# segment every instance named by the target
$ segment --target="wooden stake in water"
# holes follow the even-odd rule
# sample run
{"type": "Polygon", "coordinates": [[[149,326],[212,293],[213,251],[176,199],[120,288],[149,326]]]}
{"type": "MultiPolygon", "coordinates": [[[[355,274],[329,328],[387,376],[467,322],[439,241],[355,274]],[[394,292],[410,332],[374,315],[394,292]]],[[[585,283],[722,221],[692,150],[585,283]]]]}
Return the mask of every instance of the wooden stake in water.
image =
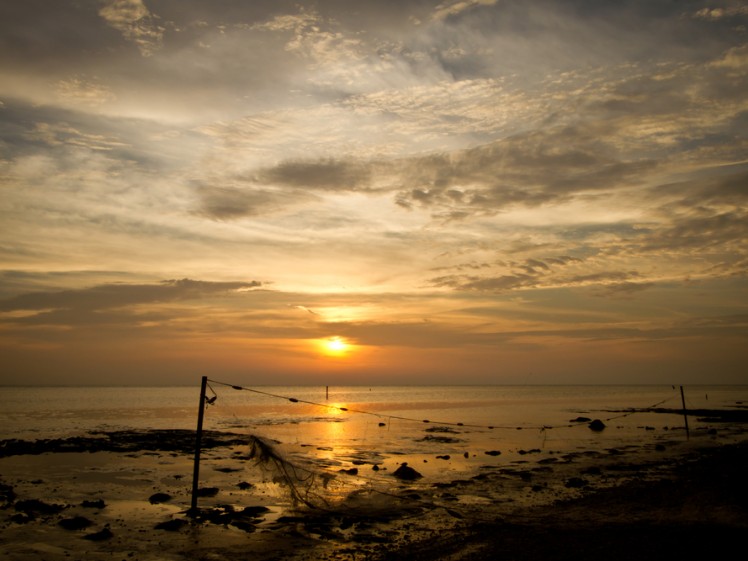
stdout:
{"type": "Polygon", "coordinates": [[[203,376],[201,384],[200,401],[197,424],[194,460],[191,506],[190,511],[193,515],[197,513],[197,505],[199,478],[199,470],[202,434],[206,397],[207,376],[203,376]]]}
{"type": "Polygon", "coordinates": [[[686,434],[689,440],[690,436],[687,416],[687,412],[684,394],[684,390],[682,385],[680,386],[680,390],[682,401],[682,406],[684,418],[686,434]]]}
{"type": "Polygon", "coordinates": [[[329,400],[329,386],[326,386],[326,400],[329,400]]]}

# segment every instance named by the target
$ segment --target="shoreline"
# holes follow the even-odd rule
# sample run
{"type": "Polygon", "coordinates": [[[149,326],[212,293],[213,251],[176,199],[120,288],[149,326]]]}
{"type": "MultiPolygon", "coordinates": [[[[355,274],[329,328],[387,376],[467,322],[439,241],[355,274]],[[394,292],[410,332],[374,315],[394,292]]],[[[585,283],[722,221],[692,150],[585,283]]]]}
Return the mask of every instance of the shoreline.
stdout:
{"type": "MultiPolygon", "coordinates": [[[[84,555],[88,559],[179,560],[215,559],[294,560],[365,558],[386,561],[401,559],[430,560],[493,559],[511,550],[513,559],[567,559],[564,547],[582,547],[585,552],[620,541],[619,535],[628,535],[631,542],[648,541],[652,552],[691,543],[695,535],[716,537],[729,544],[748,526],[748,493],[741,475],[748,463],[748,443],[740,425],[731,425],[724,438],[703,430],[692,442],[675,441],[664,451],[645,444],[617,449],[573,451],[553,457],[533,457],[503,465],[487,465],[474,477],[438,483],[399,481],[389,476],[387,488],[370,485],[347,487],[345,500],[333,509],[294,508],[287,496],[280,496],[276,484],[247,479],[251,474],[272,477],[245,449],[248,436],[209,431],[203,447],[206,496],[200,500],[203,514],[193,521],[186,514],[195,434],[189,430],[117,431],[36,443],[13,440],[0,442],[0,545],[10,561],[27,561],[42,556],[51,561],[84,555]],[[154,500],[159,493],[170,497],[154,500]]],[[[632,552],[623,541],[615,550],[632,552]]],[[[577,548],[573,559],[586,559],[577,548]]],[[[647,559],[647,552],[636,552],[636,557],[647,559]]],[[[608,559],[625,559],[613,552],[608,559]]],[[[357,479],[340,475],[345,482],[357,479]]]]}

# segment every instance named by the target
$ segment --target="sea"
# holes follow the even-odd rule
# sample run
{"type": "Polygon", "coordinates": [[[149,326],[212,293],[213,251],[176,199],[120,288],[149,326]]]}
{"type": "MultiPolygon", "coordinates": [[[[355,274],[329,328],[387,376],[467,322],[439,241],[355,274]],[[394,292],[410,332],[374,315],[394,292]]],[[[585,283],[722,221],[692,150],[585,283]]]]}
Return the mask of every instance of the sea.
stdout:
{"type": "MultiPolygon", "coordinates": [[[[518,461],[529,452],[555,453],[648,446],[715,434],[741,436],[743,432],[688,416],[688,434],[682,410],[684,402],[687,409],[732,409],[748,405],[748,386],[471,386],[243,386],[208,379],[205,391],[203,429],[250,435],[294,450],[295,455],[327,468],[388,464],[405,459],[432,477],[453,477],[473,473],[490,460],[518,461]],[[606,428],[597,431],[590,428],[590,420],[600,420],[606,428]],[[650,408],[668,409],[671,413],[640,412],[650,408]]],[[[200,384],[187,387],[4,387],[0,389],[0,440],[16,439],[31,440],[62,438],[103,431],[188,429],[196,431],[200,407],[200,384]]]]}

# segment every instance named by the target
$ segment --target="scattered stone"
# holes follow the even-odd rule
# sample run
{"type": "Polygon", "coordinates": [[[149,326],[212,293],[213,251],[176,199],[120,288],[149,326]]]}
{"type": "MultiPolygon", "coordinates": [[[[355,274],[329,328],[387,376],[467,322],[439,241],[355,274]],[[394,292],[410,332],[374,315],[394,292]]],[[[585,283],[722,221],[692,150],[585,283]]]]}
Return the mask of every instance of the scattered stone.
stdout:
{"type": "Polygon", "coordinates": [[[26,524],[36,519],[31,514],[23,513],[18,513],[10,517],[10,521],[17,524],[26,524]]]}
{"type": "Polygon", "coordinates": [[[7,503],[5,504],[11,503],[15,500],[16,496],[14,492],[13,487],[9,485],[0,483],[0,503],[7,503]]]}
{"type": "Polygon", "coordinates": [[[253,533],[256,529],[255,524],[250,521],[239,520],[235,520],[231,522],[230,521],[230,525],[247,533],[253,533]]]}
{"type": "Polygon", "coordinates": [[[501,451],[496,450],[492,450],[490,451],[486,451],[485,454],[491,456],[496,456],[501,455],[501,451]]]}
{"type": "Polygon", "coordinates": [[[607,427],[606,426],[601,420],[597,419],[591,421],[588,426],[591,430],[598,432],[603,430],[607,427]]]}
{"type": "Polygon", "coordinates": [[[238,482],[237,487],[241,490],[246,490],[250,489],[254,487],[254,485],[248,482],[243,481],[239,483],[238,482]]]}
{"type": "Polygon", "coordinates": [[[163,530],[171,532],[175,532],[180,530],[187,522],[181,519],[173,519],[168,521],[160,523],[155,526],[155,529],[163,530]]]}
{"type": "Polygon", "coordinates": [[[149,497],[149,502],[152,504],[158,504],[167,502],[171,500],[173,497],[165,493],[155,493],[149,497]]]}
{"type": "Polygon", "coordinates": [[[437,436],[430,434],[424,437],[415,441],[420,442],[432,442],[442,444],[452,444],[461,442],[460,439],[444,436],[437,436]]]}
{"type": "Polygon", "coordinates": [[[47,515],[56,514],[64,510],[65,506],[56,504],[49,504],[37,499],[30,499],[16,502],[14,506],[16,511],[23,512],[31,516],[36,515],[47,515]]]}
{"type": "Polygon", "coordinates": [[[102,509],[106,507],[105,501],[101,499],[96,500],[85,500],[81,503],[81,507],[85,508],[89,508],[102,509]]]}
{"type": "Polygon", "coordinates": [[[217,495],[220,489],[216,487],[205,487],[203,488],[199,488],[197,494],[200,497],[213,497],[217,495]]]}
{"type": "Polygon", "coordinates": [[[374,466],[373,464],[372,470],[374,471],[378,471],[380,470],[379,466],[375,464],[374,466]]]}
{"type": "Polygon", "coordinates": [[[222,467],[213,468],[217,471],[223,473],[231,473],[241,471],[241,468],[222,467]]]}
{"type": "Polygon", "coordinates": [[[527,482],[531,481],[532,477],[532,472],[523,471],[519,472],[519,476],[523,481],[527,482]]]}
{"type": "Polygon", "coordinates": [[[568,488],[580,488],[584,487],[588,485],[587,481],[581,478],[573,477],[566,481],[565,486],[568,488]]]}
{"type": "Polygon", "coordinates": [[[339,470],[340,473],[343,473],[349,475],[358,475],[358,468],[354,467],[355,468],[343,469],[339,470]]]}
{"type": "Polygon", "coordinates": [[[386,423],[382,422],[379,422],[378,425],[380,427],[386,427],[386,423]]]}
{"type": "Polygon", "coordinates": [[[578,418],[572,419],[571,418],[570,422],[576,422],[580,423],[589,422],[593,419],[587,417],[581,416],[576,417],[578,418]]]}
{"type": "Polygon", "coordinates": [[[448,455],[438,455],[437,454],[436,459],[449,460],[451,459],[451,456],[447,454],[448,455]]]}
{"type": "Polygon", "coordinates": [[[414,480],[422,478],[422,474],[421,474],[411,467],[407,465],[407,462],[403,462],[392,475],[403,480],[414,480]]]}
{"type": "Polygon", "coordinates": [[[424,430],[425,432],[432,433],[443,433],[458,434],[458,431],[450,427],[440,426],[436,426],[434,427],[430,427],[424,430]]]}
{"type": "Polygon", "coordinates": [[[467,452],[464,452],[463,457],[467,459],[468,457],[469,459],[469,452],[465,451],[467,452]]]}
{"type": "Polygon", "coordinates": [[[270,509],[264,506],[249,506],[244,508],[241,512],[241,516],[246,516],[254,518],[258,518],[262,515],[270,511],[270,509]]]}
{"type": "Polygon", "coordinates": [[[89,534],[83,536],[83,540],[84,539],[91,541],[104,541],[112,538],[113,534],[108,526],[101,530],[101,531],[89,534]]]}
{"type": "Polygon", "coordinates": [[[93,525],[92,521],[84,517],[80,516],[76,516],[71,518],[63,519],[59,521],[58,525],[67,530],[75,531],[76,530],[81,530],[93,525]]]}

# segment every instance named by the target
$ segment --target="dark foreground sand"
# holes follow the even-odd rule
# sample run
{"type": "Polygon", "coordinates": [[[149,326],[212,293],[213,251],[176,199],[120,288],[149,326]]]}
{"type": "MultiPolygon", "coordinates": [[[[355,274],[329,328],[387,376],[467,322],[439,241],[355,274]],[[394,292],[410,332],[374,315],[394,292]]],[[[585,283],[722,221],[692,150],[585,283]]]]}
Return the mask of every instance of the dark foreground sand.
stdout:
{"type": "Polygon", "coordinates": [[[212,487],[205,488],[198,517],[189,517],[192,434],[188,431],[107,432],[80,438],[39,442],[0,441],[0,558],[12,561],[88,559],[95,560],[326,560],[365,559],[380,560],[588,560],[729,558],[745,556],[748,527],[748,442],[733,430],[729,439],[704,429],[686,442],[681,434],[665,447],[644,444],[630,449],[568,454],[493,468],[470,479],[438,484],[395,480],[386,490],[359,489],[339,509],[293,509],[289,501],[264,491],[262,485],[245,481],[248,473],[258,468],[247,456],[245,442],[240,436],[215,434],[207,437],[202,471],[212,487]]]}

